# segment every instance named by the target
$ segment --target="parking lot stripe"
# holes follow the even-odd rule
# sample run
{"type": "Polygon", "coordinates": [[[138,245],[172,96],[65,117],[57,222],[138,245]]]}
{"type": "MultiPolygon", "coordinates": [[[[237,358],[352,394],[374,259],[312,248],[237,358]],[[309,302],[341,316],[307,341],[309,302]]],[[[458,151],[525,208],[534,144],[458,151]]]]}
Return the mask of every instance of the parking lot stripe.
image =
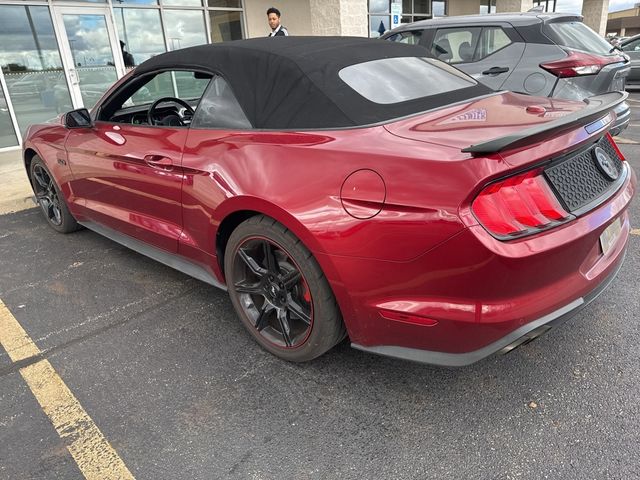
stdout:
{"type": "MultiPolygon", "coordinates": [[[[46,358],[20,369],[20,373],[61,438],[67,441],[67,447],[85,478],[89,480],[113,479],[125,480],[134,478],[122,460],[46,358]]],[[[0,343],[14,363],[42,354],[40,350],[0,299],[0,343]]]]}
{"type": "Polygon", "coordinates": [[[640,144],[640,142],[633,140],[617,136],[615,138],[615,142],[619,144],[625,144],[636,145],[640,144]]]}
{"type": "Polygon", "coordinates": [[[633,229],[629,232],[633,235],[640,235],[640,228],[638,229],[633,229]]]}

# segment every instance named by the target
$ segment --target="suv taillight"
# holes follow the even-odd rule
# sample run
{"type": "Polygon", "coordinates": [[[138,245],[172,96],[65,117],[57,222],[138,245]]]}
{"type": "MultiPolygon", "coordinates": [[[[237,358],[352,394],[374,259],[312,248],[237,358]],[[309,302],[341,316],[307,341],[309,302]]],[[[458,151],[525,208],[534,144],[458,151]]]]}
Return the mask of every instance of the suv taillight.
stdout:
{"type": "Polygon", "coordinates": [[[473,213],[482,225],[493,235],[502,239],[508,239],[536,233],[569,220],[572,216],[562,207],[543,176],[541,168],[491,184],[483,189],[473,202],[472,207],[473,213]]]}
{"type": "Polygon", "coordinates": [[[622,55],[607,56],[603,56],[579,52],[568,51],[568,56],[564,58],[540,64],[540,67],[546,70],[557,77],[562,78],[597,74],[605,66],[613,63],[626,62],[626,59],[622,55]]]}

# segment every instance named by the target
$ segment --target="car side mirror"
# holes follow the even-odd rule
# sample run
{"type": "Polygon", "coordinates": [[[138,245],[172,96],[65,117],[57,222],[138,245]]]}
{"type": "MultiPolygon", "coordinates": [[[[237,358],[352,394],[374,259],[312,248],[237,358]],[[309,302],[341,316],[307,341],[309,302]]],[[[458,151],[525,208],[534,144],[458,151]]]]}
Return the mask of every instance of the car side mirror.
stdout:
{"type": "Polygon", "coordinates": [[[89,128],[93,126],[93,123],[89,111],[85,108],[80,108],[66,113],[64,121],[65,127],[72,129],[77,128],[89,128]]]}

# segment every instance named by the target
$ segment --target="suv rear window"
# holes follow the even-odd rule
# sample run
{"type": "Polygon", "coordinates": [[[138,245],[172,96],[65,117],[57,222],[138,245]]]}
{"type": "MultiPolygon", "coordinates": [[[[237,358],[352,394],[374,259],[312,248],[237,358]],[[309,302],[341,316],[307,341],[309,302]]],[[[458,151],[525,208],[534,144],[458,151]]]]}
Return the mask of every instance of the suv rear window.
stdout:
{"type": "Polygon", "coordinates": [[[611,45],[602,38],[595,32],[583,23],[578,21],[566,22],[548,23],[544,25],[544,32],[558,45],[581,51],[604,55],[611,53],[611,45]]]}
{"type": "Polygon", "coordinates": [[[340,78],[351,88],[371,102],[388,105],[450,92],[477,85],[476,81],[462,72],[440,61],[434,59],[415,57],[398,57],[370,61],[348,66],[339,71],[340,78]]]}

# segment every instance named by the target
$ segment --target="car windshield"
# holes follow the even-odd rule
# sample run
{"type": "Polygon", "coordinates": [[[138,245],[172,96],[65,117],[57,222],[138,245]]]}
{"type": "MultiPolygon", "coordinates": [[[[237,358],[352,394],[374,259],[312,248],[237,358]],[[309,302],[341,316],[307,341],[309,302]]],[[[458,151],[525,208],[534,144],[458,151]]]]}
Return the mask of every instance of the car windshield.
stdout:
{"type": "Polygon", "coordinates": [[[595,32],[583,23],[578,21],[568,22],[549,23],[545,25],[545,33],[553,39],[559,45],[582,51],[598,54],[609,54],[612,48],[612,46],[595,32]]]}
{"type": "Polygon", "coordinates": [[[348,66],[339,71],[340,78],[350,87],[368,100],[380,104],[393,104],[455,91],[476,85],[476,81],[462,72],[440,61],[428,58],[410,57],[398,57],[370,61],[348,66]]]}

